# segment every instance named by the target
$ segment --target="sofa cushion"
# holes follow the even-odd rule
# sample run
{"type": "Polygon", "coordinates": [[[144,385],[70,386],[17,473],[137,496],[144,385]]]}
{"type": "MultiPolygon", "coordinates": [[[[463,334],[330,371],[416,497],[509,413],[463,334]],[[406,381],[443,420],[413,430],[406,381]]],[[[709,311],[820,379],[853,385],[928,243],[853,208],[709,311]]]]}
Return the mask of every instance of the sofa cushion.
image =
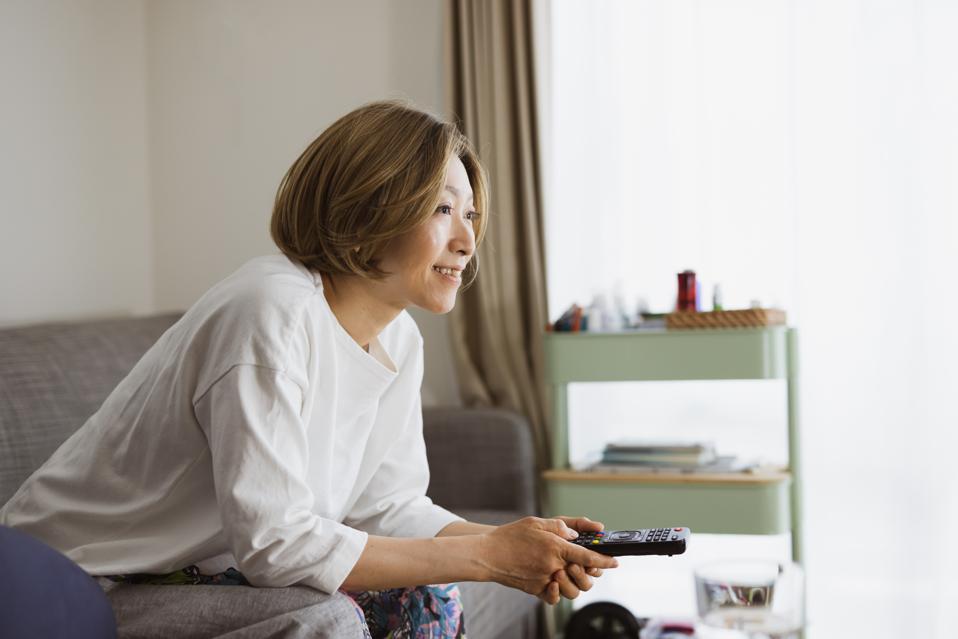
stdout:
{"type": "Polygon", "coordinates": [[[0,460],[0,505],[5,504],[21,484],[35,470],[99,407],[113,389],[161,334],[179,318],[178,313],[144,318],[30,326],[0,330],[0,460]]]}
{"type": "Polygon", "coordinates": [[[105,591],[114,611],[121,636],[142,639],[197,639],[211,637],[222,639],[260,639],[265,637],[288,639],[324,639],[357,638],[363,636],[362,614],[349,597],[342,593],[326,594],[306,586],[295,586],[280,588],[261,588],[215,585],[155,585],[115,583],[101,577],[96,580],[105,591]]]}
{"type": "Polygon", "coordinates": [[[500,639],[525,638],[534,636],[537,618],[537,610],[540,600],[519,590],[488,582],[462,582],[460,586],[466,632],[470,639],[500,639]]]}
{"type": "Polygon", "coordinates": [[[428,408],[423,410],[423,425],[430,471],[429,496],[437,503],[455,512],[461,509],[486,510],[508,510],[529,515],[536,512],[535,487],[535,456],[530,428],[527,419],[511,411],[489,408],[428,408]]]}

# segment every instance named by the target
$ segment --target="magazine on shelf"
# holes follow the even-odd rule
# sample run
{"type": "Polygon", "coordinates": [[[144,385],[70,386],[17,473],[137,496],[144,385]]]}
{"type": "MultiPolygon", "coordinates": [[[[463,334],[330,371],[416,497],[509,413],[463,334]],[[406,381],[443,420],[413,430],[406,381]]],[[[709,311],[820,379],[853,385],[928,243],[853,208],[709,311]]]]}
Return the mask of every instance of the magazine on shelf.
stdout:
{"type": "Polygon", "coordinates": [[[602,454],[602,461],[606,463],[621,464],[670,465],[683,466],[698,466],[714,462],[718,457],[711,451],[693,455],[671,454],[646,454],[616,453],[607,451],[602,454]]]}
{"type": "Polygon", "coordinates": [[[591,472],[621,473],[626,474],[633,473],[696,474],[733,473],[754,472],[762,466],[758,461],[740,459],[736,456],[719,456],[709,463],[698,465],[689,465],[610,463],[602,461],[590,464],[582,469],[591,472]]]}
{"type": "Polygon", "coordinates": [[[714,445],[710,442],[696,442],[640,439],[628,439],[608,443],[604,449],[608,451],[638,453],[689,454],[696,454],[710,451],[714,451],[714,445]]]}
{"type": "Polygon", "coordinates": [[[713,463],[717,458],[714,448],[711,443],[657,442],[631,440],[610,443],[603,449],[601,462],[611,464],[620,464],[665,465],[687,467],[713,463]]]}

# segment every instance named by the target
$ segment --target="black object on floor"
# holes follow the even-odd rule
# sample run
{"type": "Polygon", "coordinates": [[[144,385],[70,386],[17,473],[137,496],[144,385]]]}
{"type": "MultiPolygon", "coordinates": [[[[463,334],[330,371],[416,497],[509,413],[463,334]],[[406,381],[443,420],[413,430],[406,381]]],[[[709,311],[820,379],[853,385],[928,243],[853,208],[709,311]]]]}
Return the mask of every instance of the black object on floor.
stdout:
{"type": "Polygon", "coordinates": [[[565,639],[638,639],[640,628],[639,623],[635,617],[626,607],[610,602],[596,602],[587,605],[573,613],[566,625],[564,635],[565,639]]]}

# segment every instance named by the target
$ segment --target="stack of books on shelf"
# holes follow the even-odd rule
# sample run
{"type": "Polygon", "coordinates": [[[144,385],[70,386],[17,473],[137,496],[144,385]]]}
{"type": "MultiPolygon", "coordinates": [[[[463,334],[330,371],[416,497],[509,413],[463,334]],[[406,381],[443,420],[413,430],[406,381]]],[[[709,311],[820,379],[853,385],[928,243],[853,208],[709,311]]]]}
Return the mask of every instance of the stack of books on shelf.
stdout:
{"type": "Polygon", "coordinates": [[[716,454],[714,447],[711,443],[637,441],[636,440],[614,442],[607,444],[601,456],[601,460],[586,467],[586,470],[597,472],[640,473],[648,472],[695,473],[732,473],[752,471],[757,468],[757,463],[740,460],[737,456],[721,456],[716,454]]]}

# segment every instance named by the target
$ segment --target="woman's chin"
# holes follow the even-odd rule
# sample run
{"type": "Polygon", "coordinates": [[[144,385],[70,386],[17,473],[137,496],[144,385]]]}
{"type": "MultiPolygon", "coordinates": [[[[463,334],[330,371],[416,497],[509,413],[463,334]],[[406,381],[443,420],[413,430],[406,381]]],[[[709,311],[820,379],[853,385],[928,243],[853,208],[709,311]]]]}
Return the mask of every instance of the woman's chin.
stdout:
{"type": "Polygon", "coordinates": [[[427,303],[416,305],[423,309],[434,314],[446,314],[453,310],[455,303],[455,297],[447,300],[441,299],[435,299],[431,300],[427,303]]]}

